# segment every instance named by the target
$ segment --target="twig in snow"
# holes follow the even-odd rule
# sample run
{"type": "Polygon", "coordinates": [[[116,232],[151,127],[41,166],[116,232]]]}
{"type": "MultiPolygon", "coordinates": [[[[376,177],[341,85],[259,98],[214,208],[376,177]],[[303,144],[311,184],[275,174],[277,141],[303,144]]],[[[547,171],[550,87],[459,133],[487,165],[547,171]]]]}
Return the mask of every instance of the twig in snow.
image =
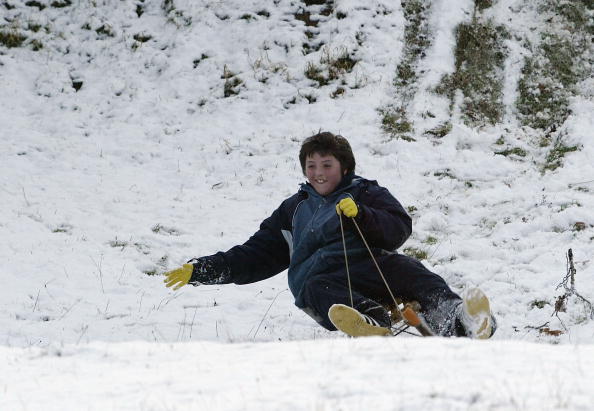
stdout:
{"type": "Polygon", "coordinates": [[[72,309],[75,306],[82,300],[80,299],[79,299],[73,303],[59,318],[59,320],[63,319],[72,309]]]}
{"type": "Polygon", "coordinates": [[[161,300],[155,310],[158,311],[165,300],[165,304],[162,306],[165,306],[170,302],[175,299],[176,299],[180,296],[183,295],[183,292],[179,292],[175,293],[172,297],[166,297],[161,300]]]}
{"type": "Polygon", "coordinates": [[[100,282],[101,288],[103,293],[105,293],[103,282],[102,266],[103,254],[101,254],[100,257],[99,263],[95,262],[95,260],[91,257],[90,257],[93,262],[95,265],[98,271],[98,275],[100,282]]]}
{"type": "Polygon", "coordinates": [[[439,249],[444,240],[441,240],[437,245],[430,256],[429,255],[428,260],[431,260],[432,258],[439,249]]]}
{"type": "Polygon", "coordinates": [[[25,202],[27,206],[28,207],[32,206],[31,205],[26,196],[25,190],[24,187],[21,187],[22,189],[23,196],[25,200],[25,202]]]}
{"type": "Polygon", "coordinates": [[[122,285],[121,280],[124,273],[124,272],[126,265],[125,263],[122,267],[122,269],[120,275],[118,279],[118,284],[121,285],[122,285]]]}
{"type": "Polygon", "coordinates": [[[558,316],[559,312],[566,312],[566,304],[569,297],[574,296],[583,304],[590,318],[594,320],[594,307],[591,302],[577,292],[575,288],[575,281],[576,271],[573,260],[573,254],[572,249],[569,249],[567,253],[567,271],[565,276],[561,282],[556,288],[556,290],[562,287],[565,291],[565,293],[557,298],[555,305],[555,309],[552,315],[558,316]]]}
{"type": "Polygon", "coordinates": [[[191,341],[192,335],[192,331],[196,315],[198,307],[198,305],[196,305],[192,320],[192,321],[190,325],[190,331],[189,338],[191,341]]]}
{"type": "Polygon", "coordinates": [[[54,302],[56,302],[56,298],[50,293],[48,288],[47,285],[48,285],[54,281],[54,279],[52,279],[44,284],[44,287],[47,294],[54,302]]]}
{"type": "Polygon", "coordinates": [[[184,318],[180,324],[180,329],[179,327],[178,334],[176,340],[180,341],[180,333],[182,339],[185,332],[186,317],[186,313],[184,309],[184,318]],[[182,334],[182,326],[184,331],[182,334]]]}
{"type": "Polygon", "coordinates": [[[142,300],[145,293],[145,291],[143,291],[140,298],[138,312],[140,312],[142,303],[142,300]]]}
{"type": "Polygon", "coordinates": [[[36,299],[34,305],[32,312],[35,312],[37,306],[40,293],[41,289],[41,287],[38,291],[36,299]]]}
{"type": "Polygon", "coordinates": [[[86,333],[89,327],[90,326],[86,325],[81,328],[81,333],[77,341],[76,345],[78,345],[83,337],[86,333]]]}
{"type": "Polygon", "coordinates": [[[110,300],[108,300],[106,304],[106,306],[104,310],[104,313],[103,314],[106,319],[107,317],[107,312],[110,302],[110,300]]]}
{"type": "Polygon", "coordinates": [[[271,308],[280,294],[288,290],[289,289],[285,289],[277,293],[277,294],[274,298],[261,320],[254,334],[253,339],[255,342],[255,339],[260,328],[263,322],[271,308]]]}
{"type": "Polygon", "coordinates": [[[570,188],[574,188],[573,187],[578,185],[589,184],[594,183],[594,180],[590,180],[588,181],[573,183],[568,184],[569,189],[570,188]]]}

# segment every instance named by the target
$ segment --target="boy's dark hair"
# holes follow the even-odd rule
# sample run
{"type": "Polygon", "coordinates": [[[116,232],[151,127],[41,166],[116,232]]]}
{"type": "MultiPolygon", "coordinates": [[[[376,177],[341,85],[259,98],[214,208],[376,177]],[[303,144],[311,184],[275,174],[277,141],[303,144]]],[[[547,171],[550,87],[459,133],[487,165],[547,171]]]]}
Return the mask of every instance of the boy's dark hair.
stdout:
{"type": "Polygon", "coordinates": [[[354,173],[356,164],[354,156],[350,145],[346,138],[329,132],[321,132],[305,139],[300,149],[299,158],[303,173],[305,174],[305,162],[307,158],[315,153],[322,155],[332,155],[340,162],[342,171],[346,170],[350,173],[354,173]]]}

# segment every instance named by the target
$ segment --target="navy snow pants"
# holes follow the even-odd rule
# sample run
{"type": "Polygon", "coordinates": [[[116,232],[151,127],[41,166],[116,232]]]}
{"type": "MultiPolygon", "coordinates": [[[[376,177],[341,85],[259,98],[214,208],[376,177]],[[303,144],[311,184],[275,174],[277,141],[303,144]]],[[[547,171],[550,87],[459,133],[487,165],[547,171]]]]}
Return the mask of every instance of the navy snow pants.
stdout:
{"type": "MultiPolygon", "coordinates": [[[[428,270],[422,263],[415,259],[402,254],[392,254],[378,257],[376,259],[395,297],[407,301],[418,301],[421,306],[421,312],[430,325],[435,330],[439,329],[445,321],[451,320],[452,311],[461,301],[460,296],[453,292],[440,276],[428,270]]],[[[346,268],[337,271],[314,275],[307,280],[304,286],[303,293],[304,311],[314,318],[320,325],[329,330],[337,330],[328,318],[328,310],[334,304],[351,305],[346,268]]],[[[349,266],[354,307],[364,312],[366,307],[389,304],[393,304],[392,298],[373,261],[369,259],[349,266]]]]}

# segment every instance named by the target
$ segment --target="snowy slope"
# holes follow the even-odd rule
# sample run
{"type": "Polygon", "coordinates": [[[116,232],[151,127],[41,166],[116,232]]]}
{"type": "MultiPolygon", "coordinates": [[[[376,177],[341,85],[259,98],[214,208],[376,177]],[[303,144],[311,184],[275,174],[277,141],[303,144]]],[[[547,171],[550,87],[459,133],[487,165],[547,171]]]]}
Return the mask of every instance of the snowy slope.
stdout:
{"type": "MultiPolygon", "coordinates": [[[[564,292],[556,288],[566,274],[566,250],[573,248],[577,272],[576,287],[582,296],[594,300],[593,230],[594,84],[587,80],[571,103],[572,113],[556,136],[581,149],[567,154],[561,168],[543,173],[544,152],[534,148],[539,133],[519,126],[513,116],[522,59],[529,52],[512,37],[504,87],[505,122],[480,129],[468,127],[452,113],[452,130],[441,140],[418,135],[413,143],[383,134],[378,109],[394,99],[393,77],[404,50],[404,14],[399,2],[374,0],[369,2],[335,1],[332,9],[295,1],[77,1],[60,8],[50,2],[8,1],[0,6],[0,30],[23,33],[27,38],[21,47],[0,47],[0,273],[5,282],[0,293],[1,409],[79,408],[79,401],[94,398],[87,408],[198,409],[213,402],[219,409],[241,409],[240,398],[248,409],[261,408],[266,397],[269,409],[362,409],[367,402],[389,410],[404,391],[408,399],[402,408],[583,408],[594,402],[582,382],[592,380],[590,361],[594,332],[587,307],[572,298],[559,316],[553,316],[555,299],[564,292]],[[405,246],[427,252],[426,263],[458,291],[477,284],[489,295],[500,326],[491,343],[410,338],[350,340],[324,330],[293,306],[285,273],[261,283],[239,287],[232,285],[166,290],[159,275],[193,257],[227,249],[246,240],[262,220],[303,181],[296,155],[303,138],[321,129],[344,134],[355,149],[358,172],[389,188],[414,216],[414,234],[405,246]],[[309,67],[329,68],[326,62],[347,55],[358,63],[324,85],[305,76],[309,67]],[[525,157],[494,155],[503,134],[528,151],[525,157]],[[488,381],[468,393],[468,383],[481,380],[483,364],[495,364],[488,381]],[[411,373],[410,386],[390,391],[401,376],[411,373]],[[180,378],[186,380],[170,392],[162,386],[180,378]],[[133,387],[117,388],[126,381],[137,381],[133,387]],[[406,362],[399,353],[412,353],[406,362]],[[35,52],[35,40],[44,46],[35,52]]],[[[469,20],[474,6],[471,0],[433,1],[429,23],[434,39],[424,59],[412,110],[419,123],[429,108],[439,116],[448,116],[448,102],[431,91],[440,77],[454,70],[453,32],[457,24],[469,20]]],[[[543,24],[537,12],[519,1],[501,0],[487,12],[518,33],[532,33],[543,24]]]]}

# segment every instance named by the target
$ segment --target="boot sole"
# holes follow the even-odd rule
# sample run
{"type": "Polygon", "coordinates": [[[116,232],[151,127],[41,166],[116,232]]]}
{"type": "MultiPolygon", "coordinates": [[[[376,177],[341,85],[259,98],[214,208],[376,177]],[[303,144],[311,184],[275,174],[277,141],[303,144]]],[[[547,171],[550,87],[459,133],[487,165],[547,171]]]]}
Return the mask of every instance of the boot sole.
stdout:
{"type": "Polygon", "coordinates": [[[492,333],[492,326],[490,305],[487,297],[480,289],[476,288],[468,291],[464,299],[464,309],[465,313],[475,324],[479,324],[477,328],[472,333],[473,338],[482,339],[487,339],[491,337],[492,333]]]}
{"type": "Polygon", "coordinates": [[[352,337],[375,336],[386,336],[391,335],[391,331],[387,328],[368,324],[358,311],[350,307],[340,304],[334,304],[330,309],[328,314],[331,321],[337,329],[352,337]]]}

